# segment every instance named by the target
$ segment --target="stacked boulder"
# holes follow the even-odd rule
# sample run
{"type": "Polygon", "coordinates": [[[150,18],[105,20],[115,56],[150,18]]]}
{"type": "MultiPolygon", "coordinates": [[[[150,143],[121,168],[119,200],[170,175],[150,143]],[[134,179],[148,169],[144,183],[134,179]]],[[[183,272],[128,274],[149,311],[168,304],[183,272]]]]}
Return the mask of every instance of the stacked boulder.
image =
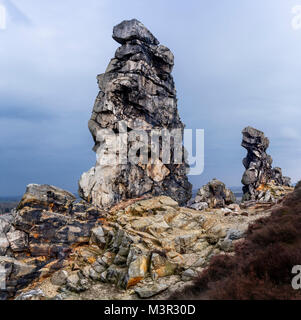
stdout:
{"type": "MultiPolygon", "coordinates": [[[[97,97],[89,124],[89,128],[95,142],[94,151],[98,153],[105,148],[106,155],[114,156],[116,152],[105,147],[103,130],[109,130],[118,135],[121,131],[129,134],[133,131],[142,130],[147,133],[146,153],[150,154],[152,146],[150,139],[151,130],[166,130],[179,129],[182,133],[184,126],[179,117],[177,106],[176,90],[171,72],[174,64],[174,56],[168,48],[162,45],[141,22],[135,20],[125,21],[114,27],[113,38],[122,45],[117,50],[105,73],[97,77],[100,91],[97,97]]],[[[184,157],[184,149],[181,163],[174,163],[174,151],[171,147],[170,163],[166,163],[163,159],[162,153],[153,161],[133,163],[129,161],[116,164],[110,163],[102,163],[98,160],[95,166],[87,172],[83,174],[79,182],[79,194],[85,200],[101,208],[108,209],[122,200],[136,198],[146,194],[155,195],[168,195],[181,204],[186,203],[191,197],[191,186],[186,175],[187,167],[184,157]]],[[[128,150],[133,146],[133,141],[124,142],[128,150]]],[[[139,158],[139,149],[136,154],[139,158]]]]}
{"type": "Polygon", "coordinates": [[[235,203],[236,199],[233,193],[230,189],[227,189],[224,183],[216,179],[214,179],[198,190],[196,197],[188,202],[188,207],[198,210],[203,210],[207,208],[223,208],[228,205],[235,203]]]}
{"type": "Polygon", "coordinates": [[[273,158],[265,152],[269,146],[269,139],[265,136],[263,132],[251,127],[246,127],[242,132],[243,136],[242,145],[248,151],[247,155],[243,160],[243,164],[246,170],[245,171],[242,178],[243,190],[244,195],[242,201],[257,200],[266,202],[270,201],[274,201],[277,196],[277,190],[281,193],[278,187],[283,187],[281,188],[290,187],[290,177],[283,177],[281,169],[277,167],[273,168],[272,167],[273,158]],[[275,191],[272,190],[276,187],[275,191]]]}

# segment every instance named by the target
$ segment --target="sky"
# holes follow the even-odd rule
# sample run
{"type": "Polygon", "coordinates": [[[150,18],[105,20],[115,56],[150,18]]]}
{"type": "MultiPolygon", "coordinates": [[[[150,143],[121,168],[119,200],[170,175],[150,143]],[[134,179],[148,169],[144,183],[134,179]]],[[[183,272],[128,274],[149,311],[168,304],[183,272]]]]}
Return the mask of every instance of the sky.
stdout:
{"type": "Polygon", "coordinates": [[[188,128],[205,129],[205,169],[201,175],[189,177],[195,188],[202,186],[213,178],[218,178],[230,186],[239,186],[243,172],[242,160],[247,152],[240,146],[242,129],[249,125],[264,131],[271,141],[268,152],[274,158],[274,166],[282,167],[284,174],[292,177],[293,183],[301,179],[301,125],[301,29],[295,30],[292,26],[292,8],[296,5],[301,5],[301,0],[129,0],[51,0],[46,1],[30,0],[0,0],[0,5],[5,6],[7,14],[6,29],[0,31],[0,196],[22,195],[28,183],[51,184],[76,193],[79,176],[94,165],[93,141],[87,126],[98,90],[96,76],[104,72],[118,45],[112,38],[112,27],[124,20],[135,18],[139,20],[165,45],[171,49],[175,56],[175,65],[173,73],[178,95],[178,107],[181,118],[188,128]]]}

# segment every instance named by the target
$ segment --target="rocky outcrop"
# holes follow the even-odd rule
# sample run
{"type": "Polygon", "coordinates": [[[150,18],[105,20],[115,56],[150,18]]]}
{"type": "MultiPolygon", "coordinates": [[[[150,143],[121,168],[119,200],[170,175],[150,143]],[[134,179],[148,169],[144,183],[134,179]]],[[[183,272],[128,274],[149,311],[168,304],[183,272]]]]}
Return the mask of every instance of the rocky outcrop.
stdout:
{"type": "MultiPolygon", "coordinates": [[[[150,140],[152,130],[167,130],[178,129],[181,133],[184,127],[180,119],[177,108],[176,90],[171,73],[174,63],[174,56],[168,48],[159,44],[159,42],[142,23],[134,19],[129,21],[125,21],[115,27],[113,31],[113,38],[121,44],[110,63],[105,73],[97,77],[100,91],[96,99],[91,118],[89,122],[89,128],[95,142],[94,150],[99,154],[100,150],[105,152],[106,156],[114,158],[116,152],[107,146],[104,136],[105,129],[116,134],[124,134],[128,137],[127,141],[121,140],[128,152],[137,141],[130,138],[132,133],[142,129],[146,136],[146,156],[152,151],[153,145],[150,140]]],[[[171,148],[170,163],[163,160],[162,150],[152,163],[150,159],[141,159],[141,154],[136,150],[138,160],[136,164],[129,161],[115,164],[110,161],[104,164],[101,156],[93,168],[83,174],[79,182],[79,194],[85,200],[101,208],[109,208],[122,200],[140,197],[145,194],[170,196],[181,204],[187,203],[191,196],[191,186],[186,176],[187,167],[183,155],[180,163],[174,163],[174,149],[171,148]]],[[[122,154],[119,153],[118,162],[122,154]]],[[[175,146],[172,141],[170,146],[175,146]]],[[[159,146],[162,147],[162,140],[159,146]]]]}
{"type": "Polygon", "coordinates": [[[236,199],[233,193],[230,189],[227,189],[224,183],[216,179],[214,179],[206,185],[199,189],[195,198],[191,199],[188,203],[188,207],[198,210],[202,210],[208,208],[223,208],[227,206],[236,202],[236,199]]]}
{"type": "Polygon", "coordinates": [[[242,180],[244,196],[242,200],[246,201],[250,200],[273,201],[276,199],[272,194],[273,193],[272,188],[268,188],[268,186],[279,186],[290,187],[290,178],[282,176],[282,171],[279,167],[272,168],[272,157],[265,152],[269,146],[269,139],[260,131],[251,127],[247,127],[242,132],[243,136],[242,145],[248,152],[246,158],[243,159],[243,164],[246,170],[243,175],[242,180]]]}
{"type": "Polygon", "coordinates": [[[265,212],[248,209],[249,215],[242,215],[233,204],[230,216],[224,209],[212,209],[200,212],[192,209],[181,207],[171,198],[164,196],[159,197],[122,203],[111,210],[98,226],[91,230],[90,244],[74,248],[69,257],[68,262],[63,269],[26,290],[17,299],[37,299],[37,294],[41,300],[46,298],[57,299],[146,299],[163,297],[196,277],[209,263],[212,257],[218,254],[231,253],[234,249],[234,245],[242,239],[249,224],[258,218],[269,214],[266,209],[265,212]]]}
{"type": "Polygon", "coordinates": [[[73,247],[89,243],[92,228],[98,225],[98,221],[103,217],[103,213],[96,208],[84,202],[77,202],[74,195],[66,191],[52,186],[31,184],[27,186],[27,190],[17,208],[11,214],[0,216],[0,266],[5,274],[5,288],[1,292],[2,298],[14,295],[16,291],[23,287],[30,282],[39,277],[62,267],[73,247]]]}
{"type": "Polygon", "coordinates": [[[299,182],[294,191],[286,196],[281,203],[274,206],[271,215],[256,221],[249,228],[242,243],[235,247],[234,254],[228,255],[221,255],[214,257],[207,268],[191,285],[174,292],[170,299],[189,300],[267,300],[301,300],[301,292],[298,288],[300,284],[300,280],[298,268],[301,258],[301,235],[300,231],[301,225],[301,183],[299,182]]]}

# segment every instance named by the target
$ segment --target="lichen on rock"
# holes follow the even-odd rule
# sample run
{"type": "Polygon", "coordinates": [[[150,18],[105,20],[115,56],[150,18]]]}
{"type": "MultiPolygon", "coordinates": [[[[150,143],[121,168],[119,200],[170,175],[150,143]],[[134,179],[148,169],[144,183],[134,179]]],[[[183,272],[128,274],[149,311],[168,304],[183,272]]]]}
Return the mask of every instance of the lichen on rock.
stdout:
{"type": "Polygon", "coordinates": [[[276,194],[278,186],[288,187],[288,191],[292,193],[293,189],[289,188],[291,183],[291,178],[282,176],[282,171],[279,167],[272,168],[273,158],[265,152],[269,146],[269,139],[265,136],[263,132],[251,127],[246,127],[242,132],[243,136],[242,145],[248,151],[247,155],[243,160],[243,164],[246,170],[245,169],[242,179],[244,197],[243,195],[243,201],[258,200],[263,202],[274,201],[279,198],[276,194]]]}
{"type": "MultiPolygon", "coordinates": [[[[124,132],[130,136],[132,132],[139,130],[146,132],[146,154],[151,153],[153,147],[150,140],[152,130],[180,130],[182,135],[184,126],[179,117],[177,106],[176,90],[171,72],[174,64],[174,57],[171,51],[160,43],[143,24],[135,19],[129,21],[125,21],[114,27],[113,38],[123,46],[118,48],[105,73],[97,77],[100,91],[96,99],[89,124],[89,128],[95,142],[94,151],[99,152],[104,146],[104,136],[101,130],[109,130],[117,134],[124,132]]],[[[132,163],[128,161],[116,164],[110,163],[102,164],[98,160],[95,166],[81,176],[79,183],[79,193],[82,198],[99,207],[107,209],[121,201],[127,199],[136,198],[146,194],[155,196],[162,195],[168,195],[181,204],[187,203],[191,196],[191,185],[186,177],[187,167],[183,150],[182,163],[173,163],[174,151],[171,147],[170,163],[165,163],[161,153],[154,161],[132,163]]],[[[129,140],[124,142],[128,150],[133,147],[134,142],[129,140]]],[[[114,157],[115,153],[111,150],[106,150],[107,155],[114,157]]]]}

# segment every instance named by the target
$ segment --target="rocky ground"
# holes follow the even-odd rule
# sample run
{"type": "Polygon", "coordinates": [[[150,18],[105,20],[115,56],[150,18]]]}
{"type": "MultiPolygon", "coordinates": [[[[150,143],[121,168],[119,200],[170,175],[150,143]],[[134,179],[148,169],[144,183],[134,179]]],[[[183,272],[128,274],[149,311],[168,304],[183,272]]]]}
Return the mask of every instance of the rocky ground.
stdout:
{"type": "Polygon", "coordinates": [[[299,182],[294,191],[286,195],[282,201],[272,209],[272,214],[258,220],[250,226],[245,235],[245,240],[235,247],[235,254],[215,256],[202,274],[194,280],[192,284],[181,288],[172,294],[169,299],[225,300],[301,300],[300,283],[300,275],[298,271],[301,259],[301,182],[299,182]]]}
{"type": "Polygon", "coordinates": [[[256,220],[270,215],[274,203],[258,203],[246,205],[231,204],[224,208],[208,208],[201,211],[179,206],[177,202],[166,196],[144,199],[136,199],[121,203],[108,211],[100,211],[85,202],[77,203],[71,194],[49,186],[30,185],[16,212],[10,216],[10,227],[2,228],[2,232],[8,241],[6,251],[0,259],[0,264],[8,269],[7,282],[10,296],[19,299],[80,299],[84,300],[111,299],[166,299],[171,293],[189,283],[205,269],[213,256],[220,254],[232,255],[235,244],[241,242],[249,225],[256,220]]]}

